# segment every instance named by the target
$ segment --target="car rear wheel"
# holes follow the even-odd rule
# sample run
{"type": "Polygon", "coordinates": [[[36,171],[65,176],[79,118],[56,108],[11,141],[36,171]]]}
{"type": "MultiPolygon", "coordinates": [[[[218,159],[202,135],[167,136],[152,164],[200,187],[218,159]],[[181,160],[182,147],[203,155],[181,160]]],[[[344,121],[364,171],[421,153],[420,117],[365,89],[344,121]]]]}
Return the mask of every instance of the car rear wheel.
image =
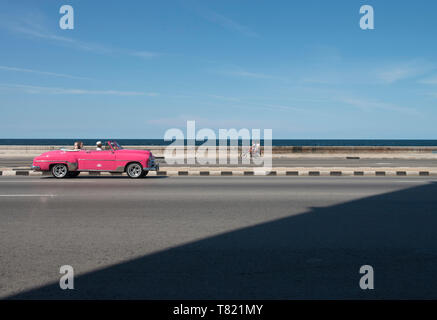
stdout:
{"type": "Polygon", "coordinates": [[[142,167],[139,163],[132,163],[128,165],[126,169],[127,174],[129,177],[134,179],[142,177],[144,173],[144,171],[142,167]]]}
{"type": "Polygon", "coordinates": [[[53,176],[58,179],[65,178],[68,174],[68,167],[64,164],[57,164],[53,166],[51,171],[53,176]]]}

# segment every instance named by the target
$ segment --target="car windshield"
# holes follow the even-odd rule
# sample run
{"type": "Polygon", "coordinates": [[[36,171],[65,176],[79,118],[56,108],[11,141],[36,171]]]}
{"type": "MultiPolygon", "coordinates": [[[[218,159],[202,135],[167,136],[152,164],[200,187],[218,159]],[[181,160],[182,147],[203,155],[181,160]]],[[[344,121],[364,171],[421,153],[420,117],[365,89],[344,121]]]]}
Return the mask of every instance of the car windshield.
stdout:
{"type": "Polygon", "coordinates": [[[109,141],[108,144],[108,149],[109,147],[110,149],[109,144],[115,152],[117,150],[124,149],[117,143],[119,142],[113,141],[109,141]]]}

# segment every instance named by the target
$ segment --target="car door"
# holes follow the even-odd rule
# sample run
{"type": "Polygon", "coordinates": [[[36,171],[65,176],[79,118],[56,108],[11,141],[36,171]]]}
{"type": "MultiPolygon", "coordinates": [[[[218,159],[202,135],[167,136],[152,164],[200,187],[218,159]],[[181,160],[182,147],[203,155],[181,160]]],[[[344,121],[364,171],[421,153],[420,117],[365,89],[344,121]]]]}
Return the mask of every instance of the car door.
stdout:
{"type": "Polygon", "coordinates": [[[89,151],[81,152],[78,158],[78,170],[85,171],[114,171],[116,167],[115,155],[114,151],[110,150],[104,150],[102,151],[89,151]]]}

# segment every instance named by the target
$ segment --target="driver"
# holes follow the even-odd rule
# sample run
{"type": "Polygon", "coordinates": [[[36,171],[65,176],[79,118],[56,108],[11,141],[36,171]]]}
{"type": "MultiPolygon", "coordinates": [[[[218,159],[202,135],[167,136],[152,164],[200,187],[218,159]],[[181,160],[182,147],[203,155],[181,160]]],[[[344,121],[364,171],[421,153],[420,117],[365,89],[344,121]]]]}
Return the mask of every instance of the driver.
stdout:
{"type": "Polygon", "coordinates": [[[76,141],[74,144],[74,150],[78,150],[83,149],[83,142],[81,141],[76,141]]]}
{"type": "Polygon", "coordinates": [[[101,141],[97,141],[96,144],[96,150],[98,151],[102,151],[103,149],[102,143],[101,141]]]}

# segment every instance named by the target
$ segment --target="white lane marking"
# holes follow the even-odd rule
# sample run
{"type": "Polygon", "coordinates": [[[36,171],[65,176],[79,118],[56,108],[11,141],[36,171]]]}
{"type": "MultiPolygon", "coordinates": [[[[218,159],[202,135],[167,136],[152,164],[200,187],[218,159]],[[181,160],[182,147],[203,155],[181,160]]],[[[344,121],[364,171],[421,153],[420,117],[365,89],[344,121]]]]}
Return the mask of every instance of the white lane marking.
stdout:
{"type": "Polygon", "coordinates": [[[378,165],[390,165],[393,163],[378,162],[380,163],[375,163],[378,165]]]}
{"type": "Polygon", "coordinates": [[[57,195],[49,194],[2,194],[4,195],[0,195],[0,197],[54,197],[57,195]]]}

